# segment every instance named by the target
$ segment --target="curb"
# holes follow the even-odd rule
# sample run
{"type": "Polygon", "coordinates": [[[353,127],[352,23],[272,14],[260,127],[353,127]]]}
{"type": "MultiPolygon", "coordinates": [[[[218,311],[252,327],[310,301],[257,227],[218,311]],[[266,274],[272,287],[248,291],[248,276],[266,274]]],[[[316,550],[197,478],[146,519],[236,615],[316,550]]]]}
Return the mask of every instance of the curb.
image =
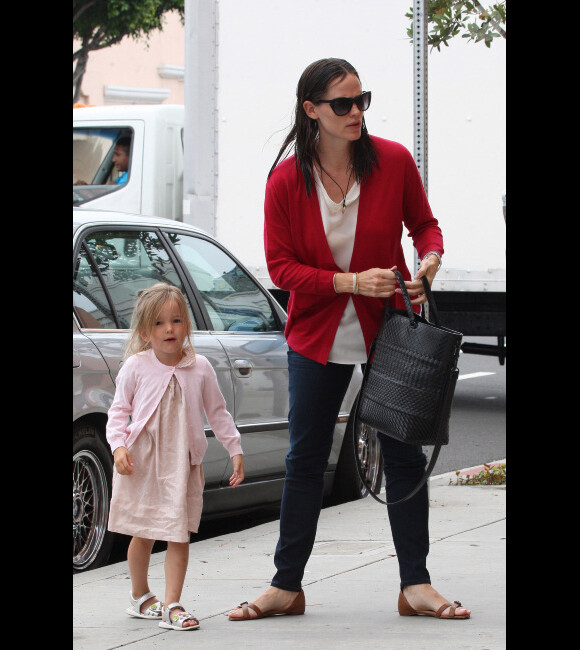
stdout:
{"type": "MultiPolygon", "coordinates": [[[[477,474],[484,469],[484,464],[480,464],[482,465],[474,466],[469,468],[465,468],[461,470],[457,470],[449,472],[435,476],[430,477],[429,481],[433,481],[439,479],[453,478],[458,475],[456,474],[463,475],[477,474]]],[[[506,463],[506,459],[501,459],[503,460],[498,460],[485,463],[488,467],[492,467],[497,465],[506,463]]]]}

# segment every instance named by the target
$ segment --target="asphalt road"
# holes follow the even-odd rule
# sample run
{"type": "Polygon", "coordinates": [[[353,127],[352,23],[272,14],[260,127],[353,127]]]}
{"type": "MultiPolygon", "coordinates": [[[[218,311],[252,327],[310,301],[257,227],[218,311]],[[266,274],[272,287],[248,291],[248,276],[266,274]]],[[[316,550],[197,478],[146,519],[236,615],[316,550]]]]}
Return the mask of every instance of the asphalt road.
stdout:
{"type": "MultiPolygon", "coordinates": [[[[460,372],[454,396],[450,421],[449,443],[441,449],[433,474],[436,475],[506,458],[506,372],[507,362],[502,366],[496,357],[461,353],[459,363],[460,372]]],[[[472,338],[471,341],[491,342],[490,340],[472,338]]],[[[426,448],[428,457],[430,449],[426,448]]]]}
{"type": "MultiPolygon", "coordinates": [[[[449,443],[441,449],[433,474],[437,475],[506,458],[506,365],[501,366],[496,357],[468,354],[461,354],[459,364],[460,372],[452,406],[449,443]]],[[[241,530],[277,519],[279,515],[279,507],[271,507],[243,514],[230,516],[217,520],[202,520],[198,534],[193,536],[191,540],[202,540],[241,530]]],[[[109,563],[113,563],[125,560],[129,537],[118,535],[109,563]]],[[[156,542],[153,552],[165,551],[165,542],[156,542]]],[[[489,343],[490,339],[468,339],[489,343]]],[[[431,448],[424,448],[428,458],[431,448]]]]}

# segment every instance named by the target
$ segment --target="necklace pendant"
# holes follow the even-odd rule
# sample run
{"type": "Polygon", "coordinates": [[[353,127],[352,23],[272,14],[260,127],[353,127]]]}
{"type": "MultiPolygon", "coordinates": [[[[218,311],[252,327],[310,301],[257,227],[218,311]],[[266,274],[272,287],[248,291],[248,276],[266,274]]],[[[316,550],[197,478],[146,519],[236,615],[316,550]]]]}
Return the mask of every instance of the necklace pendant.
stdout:
{"type": "Polygon", "coordinates": [[[343,199],[342,206],[342,214],[344,214],[346,208],[346,204],[345,199],[343,199]]]}

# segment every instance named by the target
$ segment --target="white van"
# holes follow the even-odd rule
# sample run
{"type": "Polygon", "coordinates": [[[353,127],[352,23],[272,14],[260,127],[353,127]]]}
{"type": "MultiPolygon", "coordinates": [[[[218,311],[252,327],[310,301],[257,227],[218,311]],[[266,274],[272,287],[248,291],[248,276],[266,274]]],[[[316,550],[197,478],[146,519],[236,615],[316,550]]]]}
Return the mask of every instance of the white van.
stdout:
{"type": "Polygon", "coordinates": [[[183,139],[184,105],[160,105],[150,106],[128,105],[113,105],[101,107],[81,107],[73,109],[73,205],[138,214],[165,217],[181,221],[183,206],[183,139]],[[115,149],[127,152],[128,162],[125,169],[116,164],[115,149]]]}

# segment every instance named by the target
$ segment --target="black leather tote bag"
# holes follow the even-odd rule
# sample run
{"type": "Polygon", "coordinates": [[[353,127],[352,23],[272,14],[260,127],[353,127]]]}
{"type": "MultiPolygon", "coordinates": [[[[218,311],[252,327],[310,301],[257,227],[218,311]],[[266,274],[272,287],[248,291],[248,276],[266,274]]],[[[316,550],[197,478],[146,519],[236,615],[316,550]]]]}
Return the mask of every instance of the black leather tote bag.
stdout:
{"type": "MultiPolygon", "coordinates": [[[[433,445],[434,449],[427,469],[421,481],[412,492],[402,499],[392,502],[381,501],[369,488],[369,493],[379,502],[391,505],[410,499],[426,482],[434,466],[441,447],[449,442],[449,423],[452,401],[458,374],[457,364],[463,334],[441,326],[429,284],[426,278],[422,278],[429,307],[429,319],[414,313],[403,278],[399,271],[394,271],[405,302],[406,310],[390,309],[388,299],[381,326],[369,352],[354,417],[354,432],[358,421],[402,442],[415,445],[433,445]]],[[[359,477],[364,481],[360,467],[359,477]]],[[[354,450],[358,465],[358,452],[354,450]]],[[[353,435],[355,446],[357,436],[353,435]]]]}

